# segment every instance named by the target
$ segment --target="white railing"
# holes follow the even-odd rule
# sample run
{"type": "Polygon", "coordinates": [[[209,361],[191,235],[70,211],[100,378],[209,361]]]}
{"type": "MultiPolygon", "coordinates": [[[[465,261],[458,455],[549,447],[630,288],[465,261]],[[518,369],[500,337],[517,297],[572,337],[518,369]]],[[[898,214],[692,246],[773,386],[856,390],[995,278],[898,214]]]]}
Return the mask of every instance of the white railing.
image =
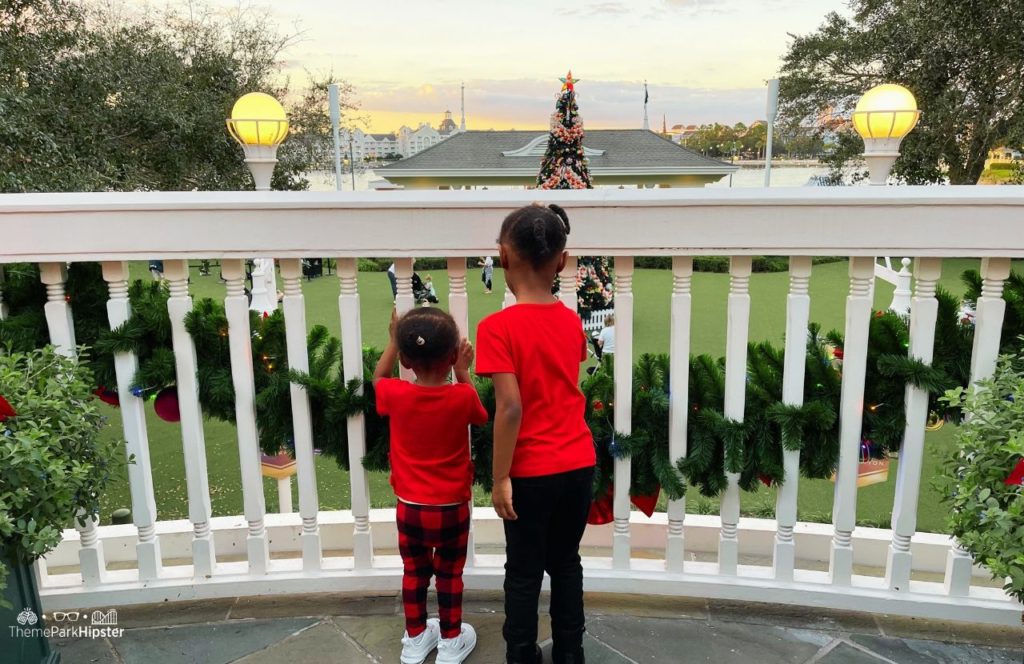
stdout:
{"type": "MultiPolygon", "coordinates": [[[[134,525],[69,529],[61,546],[37,566],[44,601],[50,609],[202,597],[331,590],[397,589],[400,572],[392,510],[371,510],[366,473],[358,462],[366,447],[360,417],[349,421],[352,509],[324,512],[318,502],[307,396],[298,386],[291,389],[299,490],[298,514],[266,515],[258,460],[247,315],[241,287],[242,259],[257,256],[280,259],[290,359],[301,370],[306,326],[299,260],[310,255],[337,257],[345,377],[358,376],[362,342],[356,268],[359,257],[395,257],[400,312],[412,307],[412,256],[447,256],[451,288],[450,308],[462,331],[469,327],[465,257],[492,254],[497,229],[506,211],[536,199],[537,192],[495,192],[66,194],[0,196],[0,263],[39,261],[48,294],[46,316],[52,339],[70,353],[74,343],[73,314],[63,295],[66,262],[101,261],[110,290],[109,323],[115,327],[129,316],[126,261],[163,257],[169,285],[189,504],[188,521],[159,520],[141,401],[127,389],[138,361],[130,354],[117,355],[116,366],[127,449],[137,460],[129,469],[134,525]],[[211,516],[202,424],[195,387],[196,357],[182,320],[190,306],[187,259],[219,258],[224,268],[245,514],[232,517],[211,516]]],[[[985,290],[977,305],[971,378],[987,377],[995,367],[1004,308],[1001,292],[1013,258],[1024,256],[1024,189],[942,188],[545,192],[546,199],[567,207],[574,226],[568,245],[572,254],[614,256],[616,275],[616,425],[629,432],[633,319],[632,273],[634,256],[672,256],[671,389],[670,451],[673,459],[686,455],[687,365],[690,349],[692,256],[731,255],[727,337],[726,416],[742,420],[750,301],[751,255],[790,255],[784,401],[798,405],[803,394],[804,338],[810,308],[811,257],[850,256],[842,398],[841,449],[832,525],[797,522],[798,452],[785,452],[786,481],[778,494],[777,521],[740,518],[737,481],[731,476],[719,517],[687,514],[684,499],[650,519],[629,512],[629,460],[615,465],[614,523],[588,530],[585,543],[608,554],[584,559],[589,590],[706,596],[1018,625],[1022,608],[996,588],[972,583],[972,575],[986,576],[948,536],[915,532],[928,395],[908,389],[906,434],[900,460],[892,531],[856,527],[857,473],[868,326],[876,256],[915,256],[911,355],[930,362],[936,317],[935,287],[943,257],[980,257],[985,290]],[[884,577],[855,574],[857,565],[886,570],[884,577]],[[742,564],[745,556],[760,557],[766,564],[742,564]],[[934,575],[935,582],[912,579],[914,573],[934,575]]],[[[499,588],[502,577],[501,524],[491,509],[476,508],[468,587],[499,588]]],[[[575,307],[575,260],[560,275],[560,298],[575,307]]]]}

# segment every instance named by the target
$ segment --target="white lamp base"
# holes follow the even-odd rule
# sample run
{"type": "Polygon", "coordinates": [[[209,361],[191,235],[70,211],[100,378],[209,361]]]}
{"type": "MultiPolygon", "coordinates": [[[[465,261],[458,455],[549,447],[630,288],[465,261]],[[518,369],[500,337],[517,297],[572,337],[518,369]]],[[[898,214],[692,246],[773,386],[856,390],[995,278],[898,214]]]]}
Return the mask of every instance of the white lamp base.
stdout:
{"type": "Polygon", "coordinates": [[[244,145],[243,148],[245,156],[245,161],[253,177],[256,191],[269,191],[273,172],[277,162],[276,156],[277,146],[244,145]]]}
{"type": "Polygon", "coordinates": [[[894,163],[900,154],[899,149],[902,139],[891,138],[884,139],[865,138],[864,142],[865,146],[864,158],[868,166],[870,183],[874,186],[882,186],[886,185],[894,163]]]}

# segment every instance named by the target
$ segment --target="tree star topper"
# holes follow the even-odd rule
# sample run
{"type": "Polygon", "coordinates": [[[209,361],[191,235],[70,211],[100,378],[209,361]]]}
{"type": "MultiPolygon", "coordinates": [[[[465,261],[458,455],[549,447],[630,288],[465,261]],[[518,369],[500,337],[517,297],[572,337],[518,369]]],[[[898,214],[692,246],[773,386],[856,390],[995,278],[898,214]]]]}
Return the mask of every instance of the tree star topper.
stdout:
{"type": "Polygon", "coordinates": [[[575,83],[578,83],[580,79],[574,79],[570,69],[567,76],[559,79],[563,84],[563,91],[574,91],[574,87],[575,83]]]}

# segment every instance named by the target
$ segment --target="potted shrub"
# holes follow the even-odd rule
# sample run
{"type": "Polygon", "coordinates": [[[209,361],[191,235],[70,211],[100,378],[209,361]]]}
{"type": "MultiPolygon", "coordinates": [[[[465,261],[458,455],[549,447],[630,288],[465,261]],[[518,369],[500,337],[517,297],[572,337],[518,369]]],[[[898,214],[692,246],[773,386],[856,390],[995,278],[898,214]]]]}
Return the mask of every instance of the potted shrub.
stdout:
{"type": "Polygon", "coordinates": [[[962,407],[967,417],[956,433],[956,447],[952,456],[945,463],[945,473],[940,483],[945,502],[952,507],[949,521],[952,533],[977,562],[985,566],[995,578],[1007,580],[1003,590],[1024,604],[1024,458],[1024,354],[1001,357],[993,378],[982,382],[974,389],[957,388],[946,393],[945,399],[951,406],[962,407]]]}
{"type": "Polygon", "coordinates": [[[12,653],[14,662],[59,662],[59,654],[50,651],[31,563],[60,543],[62,530],[74,526],[74,519],[98,513],[100,492],[116,477],[125,462],[122,442],[100,436],[105,423],[94,397],[91,372],[77,360],[59,355],[52,346],[23,353],[9,353],[0,347],[0,451],[0,591],[0,652],[12,653]]]}

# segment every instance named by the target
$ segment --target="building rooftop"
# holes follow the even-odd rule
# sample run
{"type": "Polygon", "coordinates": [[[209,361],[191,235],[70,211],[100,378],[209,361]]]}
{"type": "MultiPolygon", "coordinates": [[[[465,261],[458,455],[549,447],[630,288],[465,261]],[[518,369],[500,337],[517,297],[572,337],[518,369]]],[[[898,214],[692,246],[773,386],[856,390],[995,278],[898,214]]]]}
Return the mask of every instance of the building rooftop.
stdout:
{"type": "MultiPolygon", "coordinates": [[[[489,178],[514,178],[531,180],[536,177],[547,144],[548,132],[508,130],[504,131],[469,131],[458,134],[417,154],[377,170],[379,174],[393,181],[415,178],[459,177],[477,181],[489,178]]],[[[698,176],[705,179],[701,184],[719,179],[736,171],[737,166],[705,157],[649,130],[589,130],[583,140],[592,176],[597,184],[655,184],[649,178],[656,178],[659,184],[683,184],[668,182],[673,178],[698,176]]]]}

